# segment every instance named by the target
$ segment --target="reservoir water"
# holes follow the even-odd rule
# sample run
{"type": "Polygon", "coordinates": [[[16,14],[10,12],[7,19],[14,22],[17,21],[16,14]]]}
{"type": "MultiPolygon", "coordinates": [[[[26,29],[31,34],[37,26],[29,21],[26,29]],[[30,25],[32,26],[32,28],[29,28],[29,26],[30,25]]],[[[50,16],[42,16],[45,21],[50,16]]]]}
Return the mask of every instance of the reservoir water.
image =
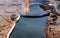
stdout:
{"type": "Polygon", "coordinates": [[[29,18],[21,17],[21,18],[17,24],[16,24],[15,28],[10,37],[11,38],[44,38],[45,36],[44,32],[46,31],[44,31],[45,29],[47,18],[47,16],[44,17],[38,18],[29,18]]]}
{"type": "MultiPolygon", "coordinates": [[[[45,33],[45,29],[47,18],[47,16],[43,16],[45,17],[35,18],[31,18],[21,17],[19,21],[16,25],[14,30],[11,35],[10,38],[45,38],[45,34],[43,33],[45,33]]],[[[40,11],[42,11],[41,9],[40,11]]],[[[37,8],[36,9],[37,11],[37,8]]]]}

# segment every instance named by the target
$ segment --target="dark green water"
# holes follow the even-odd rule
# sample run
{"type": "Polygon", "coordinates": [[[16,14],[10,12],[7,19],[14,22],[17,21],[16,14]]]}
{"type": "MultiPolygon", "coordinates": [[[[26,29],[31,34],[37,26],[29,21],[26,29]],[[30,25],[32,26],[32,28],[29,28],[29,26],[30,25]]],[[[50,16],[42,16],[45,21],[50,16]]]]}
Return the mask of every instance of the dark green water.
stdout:
{"type": "Polygon", "coordinates": [[[44,33],[46,23],[47,17],[46,15],[45,17],[39,18],[29,18],[21,17],[19,22],[16,24],[15,28],[10,37],[11,38],[44,38],[45,34],[44,33]]]}

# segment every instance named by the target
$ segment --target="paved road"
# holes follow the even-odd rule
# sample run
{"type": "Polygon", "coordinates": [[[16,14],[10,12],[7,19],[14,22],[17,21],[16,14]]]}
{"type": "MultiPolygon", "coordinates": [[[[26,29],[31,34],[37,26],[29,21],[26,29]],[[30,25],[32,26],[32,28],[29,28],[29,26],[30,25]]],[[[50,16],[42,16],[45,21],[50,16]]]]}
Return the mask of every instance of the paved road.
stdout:
{"type": "Polygon", "coordinates": [[[11,38],[44,38],[44,34],[45,26],[47,18],[47,16],[40,18],[29,18],[21,17],[21,18],[19,22],[20,23],[17,23],[15,28],[10,37],[11,38]]]}

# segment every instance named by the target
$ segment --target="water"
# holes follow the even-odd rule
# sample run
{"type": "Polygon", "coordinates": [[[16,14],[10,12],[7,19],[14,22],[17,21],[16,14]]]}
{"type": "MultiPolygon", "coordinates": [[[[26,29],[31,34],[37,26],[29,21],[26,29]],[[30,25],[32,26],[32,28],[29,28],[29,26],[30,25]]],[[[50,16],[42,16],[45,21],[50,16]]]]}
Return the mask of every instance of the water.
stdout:
{"type": "Polygon", "coordinates": [[[45,25],[46,27],[47,16],[40,18],[30,18],[20,17],[22,18],[18,21],[20,22],[16,24],[15,28],[10,37],[11,38],[44,38],[45,36],[44,35],[45,25]]]}
{"type": "MultiPolygon", "coordinates": [[[[45,33],[45,29],[47,18],[47,16],[39,18],[31,18],[21,17],[19,21],[16,25],[14,30],[11,35],[10,38],[45,38],[45,34],[43,33],[45,33]]],[[[41,9],[40,11],[42,11],[41,9]]],[[[36,10],[37,10],[37,9],[36,8],[36,10]]],[[[44,13],[45,13],[45,12],[44,11],[44,13]]]]}

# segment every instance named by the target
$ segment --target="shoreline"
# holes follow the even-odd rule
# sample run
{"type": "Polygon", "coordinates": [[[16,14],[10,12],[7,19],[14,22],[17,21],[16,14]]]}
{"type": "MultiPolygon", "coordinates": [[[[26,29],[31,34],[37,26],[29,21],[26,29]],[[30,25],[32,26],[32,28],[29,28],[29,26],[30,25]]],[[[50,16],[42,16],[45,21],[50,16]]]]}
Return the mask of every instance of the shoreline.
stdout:
{"type": "MultiPolygon", "coordinates": [[[[14,28],[15,28],[16,22],[15,22],[12,26],[10,30],[7,35],[7,38],[9,38],[10,35],[14,28]]],[[[18,17],[16,21],[20,19],[20,15],[18,15],[18,17]]]]}

